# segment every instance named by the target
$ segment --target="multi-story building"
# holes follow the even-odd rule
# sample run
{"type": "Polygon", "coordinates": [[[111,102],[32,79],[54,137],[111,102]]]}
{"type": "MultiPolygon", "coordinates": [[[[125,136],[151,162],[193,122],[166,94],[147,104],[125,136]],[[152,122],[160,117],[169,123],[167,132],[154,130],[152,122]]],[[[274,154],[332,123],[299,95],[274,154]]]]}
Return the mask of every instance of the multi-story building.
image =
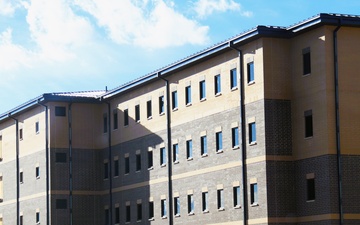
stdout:
{"type": "Polygon", "coordinates": [[[360,16],[320,14],[290,27],[259,26],[235,37],[110,91],[44,94],[0,116],[0,224],[51,224],[55,225],[76,224],[226,224],[360,224],[360,121],[360,88],[360,16]]]}

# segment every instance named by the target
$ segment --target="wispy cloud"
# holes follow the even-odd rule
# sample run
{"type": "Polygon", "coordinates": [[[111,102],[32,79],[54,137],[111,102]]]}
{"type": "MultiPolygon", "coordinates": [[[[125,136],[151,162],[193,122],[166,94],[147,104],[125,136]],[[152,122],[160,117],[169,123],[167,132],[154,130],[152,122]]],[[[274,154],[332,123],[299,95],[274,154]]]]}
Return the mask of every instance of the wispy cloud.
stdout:
{"type": "Polygon", "coordinates": [[[15,11],[16,7],[16,5],[13,5],[11,0],[0,0],[0,15],[7,16],[12,16],[15,11]]]}
{"type": "Polygon", "coordinates": [[[240,11],[241,15],[247,17],[251,17],[253,12],[249,11],[243,11],[241,7],[240,3],[237,2],[233,0],[198,0],[194,5],[194,9],[197,14],[198,18],[204,18],[216,12],[236,11],[240,11]]]}

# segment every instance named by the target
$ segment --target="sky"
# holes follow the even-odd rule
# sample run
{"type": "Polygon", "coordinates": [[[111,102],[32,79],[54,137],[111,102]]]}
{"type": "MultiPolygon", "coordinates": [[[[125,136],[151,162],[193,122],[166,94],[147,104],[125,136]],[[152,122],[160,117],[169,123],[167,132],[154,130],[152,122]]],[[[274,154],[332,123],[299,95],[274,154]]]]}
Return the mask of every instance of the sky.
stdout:
{"type": "Polygon", "coordinates": [[[99,90],[112,89],[211,46],[259,25],[289,26],[321,13],[335,13],[360,15],[360,0],[197,0],[0,0],[0,115],[21,104],[44,93],[99,90]]]}

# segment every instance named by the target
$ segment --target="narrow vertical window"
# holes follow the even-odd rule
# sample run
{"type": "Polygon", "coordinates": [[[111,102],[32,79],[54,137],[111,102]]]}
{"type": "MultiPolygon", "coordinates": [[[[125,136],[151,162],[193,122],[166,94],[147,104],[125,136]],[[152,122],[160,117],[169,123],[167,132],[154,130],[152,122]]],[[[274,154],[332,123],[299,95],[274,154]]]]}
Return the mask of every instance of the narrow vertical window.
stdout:
{"type": "Polygon", "coordinates": [[[230,70],[230,87],[232,90],[236,88],[237,88],[237,71],[235,67],[234,69],[230,70]]]}
{"type": "Polygon", "coordinates": [[[154,202],[153,201],[149,201],[149,209],[148,207],[149,211],[149,220],[152,220],[154,217],[154,202]]]}
{"type": "Polygon", "coordinates": [[[190,105],[192,101],[191,96],[191,86],[186,86],[185,89],[185,103],[186,105],[190,105]]]}
{"type": "Polygon", "coordinates": [[[153,168],[153,151],[148,151],[148,169],[153,168]]]}
{"type": "Polygon", "coordinates": [[[116,206],[115,209],[115,223],[118,224],[120,223],[120,210],[119,206],[116,206]]]}
{"type": "Polygon", "coordinates": [[[251,191],[251,205],[257,205],[258,203],[258,187],[257,183],[254,183],[250,185],[251,191]]]}
{"type": "Polygon", "coordinates": [[[201,154],[202,156],[206,156],[207,154],[207,138],[206,136],[202,136],[201,139],[201,154]]]}
{"type": "Polygon", "coordinates": [[[165,113],[164,104],[164,96],[160,96],[159,99],[159,114],[164,114],[165,113]]]}
{"type": "Polygon", "coordinates": [[[202,210],[203,212],[207,212],[209,211],[208,208],[208,192],[203,192],[202,195],[202,210]]]}
{"type": "Polygon", "coordinates": [[[107,114],[104,114],[103,117],[103,133],[107,133],[108,129],[108,119],[107,114]]]}
{"type": "Polygon", "coordinates": [[[206,98],[206,85],[205,80],[201,80],[203,81],[200,81],[199,86],[199,90],[200,100],[205,100],[206,98]]]}
{"type": "MultiPolygon", "coordinates": [[[[23,215],[20,215],[19,220],[20,218],[20,225],[23,225],[23,215]]],[[[2,221],[1,220],[1,222],[2,222],[2,221]]]]}
{"type": "Polygon", "coordinates": [[[22,140],[23,140],[23,128],[20,128],[19,131],[19,139],[22,140]]]}
{"type": "Polygon", "coordinates": [[[310,137],[314,136],[313,135],[313,121],[312,110],[308,110],[304,112],[305,122],[305,138],[310,137]]]}
{"type": "Polygon", "coordinates": [[[177,91],[173,91],[172,94],[172,109],[175,110],[178,108],[178,95],[177,91]]]}
{"type": "Polygon", "coordinates": [[[118,113],[116,108],[114,111],[113,109],[113,128],[114,130],[118,129],[118,113]]]}
{"type": "Polygon", "coordinates": [[[3,177],[1,173],[0,178],[0,202],[3,202],[3,177]]]}
{"type": "Polygon", "coordinates": [[[23,177],[23,173],[24,172],[20,171],[19,176],[19,182],[22,183],[25,181],[23,180],[24,178],[23,177]]]}
{"type": "Polygon", "coordinates": [[[188,214],[194,214],[194,199],[193,194],[189,194],[187,197],[188,203],[188,214]]]}
{"type": "Polygon", "coordinates": [[[237,148],[239,145],[239,134],[238,127],[234,127],[236,128],[232,128],[232,148],[237,148]]]}
{"type": "Polygon", "coordinates": [[[142,219],[142,203],[137,203],[137,221],[141,221],[142,219]]]}
{"type": "Polygon", "coordinates": [[[240,186],[237,186],[233,187],[233,205],[235,208],[239,208],[241,204],[240,201],[240,186]]]}
{"type": "Polygon", "coordinates": [[[130,222],[131,220],[131,208],[129,203],[128,206],[127,204],[125,210],[126,208],[125,212],[126,210],[125,221],[126,222],[130,222]]]}
{"type": "Polygon", "coordinates": [[[224,210],[224,196],[223,189],[219,189],[218,191],[217,189],[217,206],[218,210],[224,210]]]}
{"type": "Polygon", "coordinates": [[[129,116],[128,109],[125,109],[124,112],[124,126],[128,126],[129,124],[129,116]]]}
{"type": "Polygon", "coordinates": [[[105,209],[105,223],[106,225],[110,225],[110,214],[109,209],[105,209]]]}
{"type": "Polygon", "coordinates": [[[39,130],[40,132],[39,128],[40,129],[38,120],[35,124],[35,133],[38,134],[39,134],[39,130]]]}
{"type": "Polygon", "coordinates": [[[104,179],[108,179],[109,173],[109,169],[108,162],[104,162],[104,179]]]}
{"type": "Polygon", "coordinates": [[[221,152],[223,151],[222,140],[222,132],[217,132],[216,135],[216,152],[221,152]]]}
{"type": "Polygon", "coordinates": [[[160,164],[161,166],[165,166],[166,164],[166,150],[163,146],[161,149],[160,147],[160,164]]]}
{"type": "Polygon", "coordinates": [[[40,222],[40,212],[36,212],[36,223],[39,224],[40,222]]]}
{"type": "Polygon", "coordinates": [[[254,74],[254,62],[251,62],[247,64],[247,73],[248,83],[250,83],[254,82],[254,77],[255,79],[254,74]]]}
{"type": "Polygon", "coordinates": [[[167,216],[167,210],[166,199],[162,199],[161,202],[161,216],[162,218],[166,218],[167,216]]]}
{"type": "Polygon", "coordinates": [[[36,179],[38,179],[40,178],[40,171],[39,166],[36,166],[35,171],[35,173],[36,177],[35,175],[36,179]]]}
{"type": "Polygon", "coordinates": [[[175,197],[174,200],[174,215],[176,216],[180,216],[180,199],[179,197],[175,197]]]}
{"type": "Polygon", "coordinates": [[[115,160],[114,161],[114,177],[118,177],[119,175],[119,160],[117,159],[115,160]]]}
{"type": "Polygon", "coordinates": [[[179,161],[179,148],[178,144],[174,144],[173,147],[173,161],[174,163],[178,163],[179,161]]]}
{"type": "Polygon", "coordinates": [[[125,174],[129,174],[130,170],[130,161],[129,156],[126,156],[125,159],[125,171],[124,169],[125,174]]]}
{"type": "Polygon", "coordinates": [[[141,154],[136,154],[136,171],[140,171],[141,169],[141,154]]]}
{"type": "Polygon", "coordinates": [[[0,162],[3,158],[2,157],[3,150],[3,146],[2,135],[0,135],[0,162]]]}
{"type": "Polygon", "coordinates": [[[251,144],[256,143],[256,124],[254,121],[253,123],[249,123],[249,143],[251,144]]]}
{"type": "Polygon", "coordinates": [[[217,95],[221,94],[221,79],[220,75],[216,75],[214,78],[214,89],[215,93],[213,94],[217,95]]]}
{"type": "Polygon", "coordinates": [[[136,122],[140,122],[140,105],[136,105],[135,108],[135,120],[136,122]]]}
{"type": "Polygon", "coordinates": [[[147,102],[147,117],[148,119],[152,118],[152,101],[150,100],[148,101],[147,102]]]}
{"type": "Polygon", "coordinates": [[[311,179],[307,179],[307,201],[310,201],[315,200],[315,179],[313,178],[309,178],[311,179]]]}
{"type": "Polygon", "coordinates": [[[303,75],[306,75],[311,73],[311,60],[310,51],[310,47],[306,48],[302,50],[303,64],[303,75]]]}
{"type": "Polygon", "coordinates": [[[187,140],[186,143],[186,153],[187,159],[192,159],[193,157],[192,142],[192,140],[187,140]]]}

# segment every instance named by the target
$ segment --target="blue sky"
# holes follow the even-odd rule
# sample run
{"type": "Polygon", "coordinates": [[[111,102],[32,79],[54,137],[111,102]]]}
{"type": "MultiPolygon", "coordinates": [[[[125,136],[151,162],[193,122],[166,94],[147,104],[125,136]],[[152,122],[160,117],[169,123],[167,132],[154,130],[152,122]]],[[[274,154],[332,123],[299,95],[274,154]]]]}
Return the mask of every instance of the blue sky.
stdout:
{"type": "Polygon", "coordinates": [[[43,93],[94,90],[111,89],[155,70],[258,25],[289,26],[322,12],[360,15],[360,0],[293,0],[289,1],[251,0],[0,0],[0,93],[1,97],[0,114],[9,110],[43,93]]]}

